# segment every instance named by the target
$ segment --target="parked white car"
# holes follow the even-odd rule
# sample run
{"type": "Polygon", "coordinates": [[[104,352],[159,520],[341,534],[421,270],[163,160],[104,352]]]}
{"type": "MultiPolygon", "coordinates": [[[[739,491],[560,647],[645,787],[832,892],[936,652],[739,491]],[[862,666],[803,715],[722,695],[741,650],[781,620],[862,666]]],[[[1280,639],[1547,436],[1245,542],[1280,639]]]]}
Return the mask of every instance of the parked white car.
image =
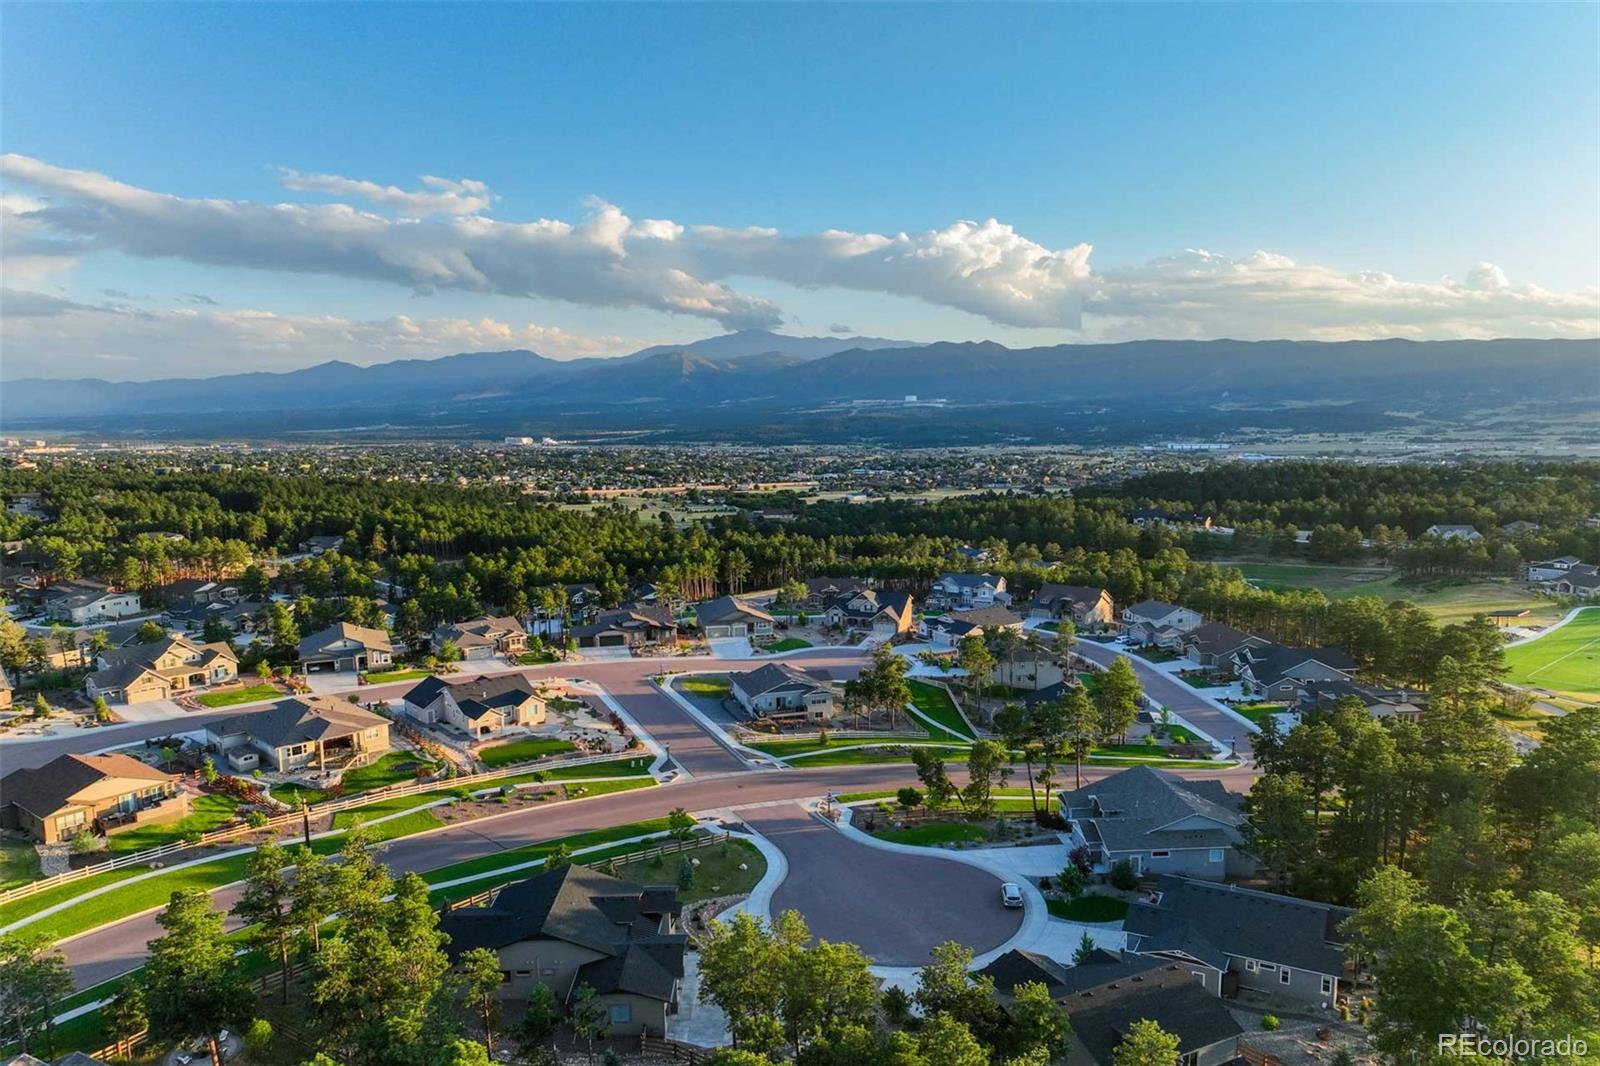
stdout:
{"type": "Polygon", "coordinates": [[[1004,907],[1011,908],[1020,908],[1024,906],[1024,900],[1022,889],[1018,883],[1002,883],[1001,890],[1001,901],[1004,907]]]}

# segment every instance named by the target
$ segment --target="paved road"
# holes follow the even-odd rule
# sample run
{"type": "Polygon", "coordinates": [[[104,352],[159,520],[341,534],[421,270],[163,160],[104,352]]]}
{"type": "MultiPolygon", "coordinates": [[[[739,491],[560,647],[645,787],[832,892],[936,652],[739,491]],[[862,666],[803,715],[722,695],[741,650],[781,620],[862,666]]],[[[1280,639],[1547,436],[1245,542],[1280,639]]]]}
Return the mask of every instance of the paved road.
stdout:
{"type": "Polygon", "coordinates": [[[949,940],[960,941],[979,955],[1005,942],[1020,929],[1023,911],[1005,909],[999,901],[1000,878],[981,869],[942,857],[901,854],[864,845],[829,827],[796,804],[742,811],[745,821],[779,848],[789,865],[788,875],[772,898],[772,912],[792,909],[801,912],[815,938],[856,944],[877,964],[889,966],[920,966],[928,963],[932,947],[949,940]]]}
{"type": "Polygon", "coordinates": [[[1188,685],[1169,676],[1138,657],[1123,653],[1114,646],[1080,639],[1074,646],[1075,653],[1102,665],[1107,665],[1120,656],[1131,662],[1146,693],[1159,703],[1226,746],[1232,742],[1239,755],[1247,760],[1251,755],[1250,732],[1238,721],[1213,706],[1188,685]]]}
{"type": "MultiPolygon", "coordinates": [[[[660,816],[679,806],[698,812],[819,796],[826,792],[875,791],[916,783],[908,763],[740,773],[702,777],[662,787],[621,793],[544,808],[523,808],[415,837],[400,838],[386,845],[385,860],[396,872],[422,871],[544,840],[660,816]]],[[[78,988],[102,982],[141,965],[148,941],[160,933],[152,913],[126,919],[61,943],[78,988]]],[[[927,887],[919,874],[908,876],[880,864],[870,867],[886,879],[869,879],[868,889],[851,897],[839,893],[837,901],[859,926],[861,916],[876,913],[884,926],[904,925],[900,918],[920,911],[907,910],[927,887]]],[[[1218,779],[1234,791],[1246,791],[1254,774],[1241,766],[1177,772],[1184,777],[1218,779]]],[[[844,856],[844,867],[818,871],[808,856],[800,873],[792,872],[784,888],[802,878],[828,885],[834,877],[855,869],[857,858],[854,852],[844,856]]],[[[232,907],[238,890],[226,887],[213,893],[219,907],[232,907]]],[[[1083,773],[1088,782],[1110,775],[1116,768],[1086,766],[1083,773]]],[[[917,944],[885,941],[885,949],[916,951],[917,944]]],[[[759,808],[738,811],[738,817],[754,821],[764,816],[759,808]]],[[[963,899],[952,913],[965,917],[970,902],[963,899]]],[[[934,937],[933,944],[954,934],[947,928],[934,937]]],[[[961,781],[965,768],[952,766],[952,776],[961,781]]],[[[818,935],[837,936],[824,930],[819,917],[818,935]]],[[[852,845],[862,854],[871,850],[852,845]]]]}

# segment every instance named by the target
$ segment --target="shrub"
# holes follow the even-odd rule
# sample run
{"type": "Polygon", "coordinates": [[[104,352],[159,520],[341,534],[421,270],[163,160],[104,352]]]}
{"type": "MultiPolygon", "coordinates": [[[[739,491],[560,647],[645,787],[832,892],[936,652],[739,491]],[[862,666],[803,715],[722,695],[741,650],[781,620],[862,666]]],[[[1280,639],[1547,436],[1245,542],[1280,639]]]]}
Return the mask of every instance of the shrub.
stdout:
{"type": "Polygon", "coordinates": [[[902,1025],[910,1015],[911,997],[902,987],[891,985],[882,992],[880,1002],[885,1017],[891,1024],[902,1025]]]}
{"type": "Polygon", "coordinates": [[[1109,872],[1108,879],[1112,886],[1120,890],[1127,891],[1137,888],[1138,876],[1130,860],[1119,860],[1112,866],[1109,872]]]}
{"type": "Polygon", "coordinates": [[[1088,882],[1088,878],[1074,865],[1070,863],[1063,869],[1057,877],[1057,887],[1063,896],[1069,899],[1074,899],[1081,895],[1088,882]]]}
{"type": "Polygon", "coordinates": [[[101,838],[91,832],[82,832],[71,838],[69,847],[73,854],[84,855],[99,851],[103,845],[101,838]]]}
{"type": "Polygon", "coordinates": [[[914,809],[923,802],[923,795],[921,791],[913,787],[901,787],[896,794],[896,799],[900,806],[909,810],[914,809]]]}
{"type": "Polygon", "coordinates": [[[1088,847],[1084,845],[1078,845],[1069,855],[1069,860],[1086,877],[1092,873],[1093,867],[1091,856],[1088,847]]]}
{"type": "Polygon", "coordinates": [[[271,1046],[274,1036],[272,1024],[265,1018],[257,1018],[250,1023],[244,1035],[244,1041],[251,1050],[258,1051],[264,1051],[271,1046]]]}
{"type": "Polygon", "coordinates": [[[249,826],[254,829],[262,828],[268,822],[268,817],[263,811],[257,810],[251,810],[246,816],[246,821],[249,826]]]}
{"type": "Polygon", "coordinates": [[[1262,1015],[1261,1022],[1261,1028],[1265,1031],[1276,1031],[1280,1026],[1280,1021],[1274,1014],[1269,1013],[1262,1015]]]}

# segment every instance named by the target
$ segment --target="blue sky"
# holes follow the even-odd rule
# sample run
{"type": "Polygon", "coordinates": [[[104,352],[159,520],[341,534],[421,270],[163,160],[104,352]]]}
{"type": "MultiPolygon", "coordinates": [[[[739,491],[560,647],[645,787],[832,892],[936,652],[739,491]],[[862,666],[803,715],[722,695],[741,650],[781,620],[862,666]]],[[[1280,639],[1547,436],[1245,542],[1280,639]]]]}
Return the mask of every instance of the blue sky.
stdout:
{"type": "Polygon", "coordinates": [[[0,148],[26,163],[6,168],[8,281],[7,378],[48,366],[116,377],[201,372],[216,351],[263,368],[452,351],[497,332],[443,324],[492,322],[563,355],[612,354],[648,342],[688,340],[740,326],[1030,344],[1151,336],[1591,335],[1600,330],[1600,9],[1593,5],[648,6],[636,5],[38,5],[6,5],[0,47],[0,148]],[[461,219],[583,221],[596,203],[690,228],[672,241],[632,230],[607,249],[638,275],[617,286],[593,251],[524,249],[510,232],[491,251],[462,245],[461,219]],[[364,253],[382,265],[350,267],[333,218],[304,219],[308,246],[288,249],[245,219],[202,218],[205,203],[343,205],[393,221],[364,253]],[[484,183],[492,200],[411,221],[349,189],[283,187],[285,170],[418,190],[422,174],[484,183]],[[178,201],[143,205],[70,178],[86,171],[178,201]],[[887,244],[810,240],[830,231],[910,239],[887,244]],[[1001,230],[951,232],[954,223],[993,219],[1001,230]],[[461,252],[474,266],[440,272],[433,263],[461,252]],[[426,233],[428,267],[415,265],[417,235],[426,233]]]}

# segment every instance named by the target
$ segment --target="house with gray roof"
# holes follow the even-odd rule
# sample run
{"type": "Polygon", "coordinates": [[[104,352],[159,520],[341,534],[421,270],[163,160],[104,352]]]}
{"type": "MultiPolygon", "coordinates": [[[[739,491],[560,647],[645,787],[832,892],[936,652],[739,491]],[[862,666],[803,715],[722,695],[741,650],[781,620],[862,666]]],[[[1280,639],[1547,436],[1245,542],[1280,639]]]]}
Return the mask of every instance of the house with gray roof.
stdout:
{"type": "Polygon", "coordinates": [[[543,725],[547,719],[549,701],[520,673],[499,675],[465,678],[431,676],[420,681],[403,695],[403,706],[409,716],[429,725],[448,724],[476,739],[500,736],[504,733],[543,725]]]}
{"type": "Polygon", "coordinates": [[[915,629],[915,620],[912,597],[909,593],[872,589],[860,589],[842,594],[831,600],[822,615],[828,624],[846,629],[866,631],[875,636],[891,638],[915,629]]]}
{"type": "Polygon", "coordinates": [[[1273,643],[1243,648],[1233,656],[1235,673],[1251,692],[1268,698],[1289,701],[1295,701],[1306,683],[1316,681],[1350,680],[1357,669],[1354,660],[1341,649],[1330,647],[1303,649],[1273,643]]]}
{"type": "Polygon", "coordinates": [[[834,692],[831,685],[785,663],[768,663],[753,671],[732,674],[730,678],[733,696],[752,718],[799,719],[816,722],[824,722],[832,718],[835,712],[834,692]]]}
{"type": "Polygon", "coordinates": [[[1435,524],[1429,526],[1424,532],[1424,536],[1431,535],[1444,540],[1461,540],[1470,544],[1475,544],[1481,542],[1483,538],[1482,534],[1471,525],[1449,524],[1435,524]]]}
{"type": "Polygon", "coordinates": [[[206,726],[206,741],[225,754],[235,771],[246,772],[260,767],[285,774],[307,768],[318,771],[341,770],[371,762],[391,749],[388,720],[342,698],[311,695],[278,701],[267,710],[235,716],[206,726]]]}
{"type": "Polygon", "coordinates": [[[1112,598],[1108,590],[1098,587],[1045,583],[1029,601],[1029,617],[1060,620],[1069,619],[1080,629],[1093,629],[1114,624],[1115,616],[1112,598]]]}
{"type": "Polygon", "coordinates": [[[113,591],[105,585],[84,579],[74,579],[59,582],[48,587],[42,593],[44,611],[48,617],[59,621],[82,624],[115,620],[138,615],[143,611],[140,594],[135,590],[113,591]]]}
{"type": "Polygon", "coordinates": [[[1071,1066],[1114,1066],[1114,1052],[1136,1021],[1152,1020],[1178,1039],[1178,1063],[1182,1066],[1220,1066],[1236,1057],[1238,1040],[1244,1031],[1223,1001],[1202,986],[1188,967],[1177,961],[1096,950],[1086,961],[1066,971],[1066,980],[1054,998],[1067,1012],[1072,1029],[1066,1062],[1071,1066]]]}
{"type": "Polygon", "coordinates": [[[389,634],[384,630],[358,626],[348,622],[340,622],[301,639],[298,646],[300,665],[303,673],[328,672],[363,672],[385,668],[393,664],[393,646],[389,634]]]}
{"type": "Polygon", "coordinates": [[[1243,875],[1253,870],[1253,862],[1239,851],[1244,816],[1240,799],[1217,781],[1186,779],[1171,772],[1139,765],[1083,787],[1058,793],[1057,804],[1061,817],[1067,821],[1074,846],[1087,846],[1097,871],[1104,872],[1120,861],[1129,861],[1139,874],[1176,873],[1218,881],[1229,875],[1243,875]]]}
{"type": "Polygon", "coordinates": [[[1123,925],[1129,952],[1160,957],[1182,964],[1212,995],[1231,996],[1242,988],[1317,1004],[1334,1003],[1345,968],[1344,938],[1338,929],[1342,921],[1354,913],[1350,908],[1186,877],[1158,876],[1148,899],[1131,904],[1123,925]]]}
{"type": "Polygon", "coordinates": [[[1330,710],[1343,698],[1352,697],[1359,700],[1369,715],[1380,721],[1390,717],[1414,721],[1419,720],[1426,711],[1427,699],[1426,694],[1401,688],[1385,688],[1348,680],[1308,681],[1302,685],[1298,698],[1298,710],[1302,713],[1315,710],[1330,710]]]}
{"type": "Polygon", "coordinates": [[[698,605],[695,609],[696,621],[707,639],[739,638],[762,641],[772,638],[775,621],[772,615],[734,596],[723,596],[698,605]]]}
{"type": "Polygon", "coordinates": [[[580,647],[605,648],[634,648],[657,644],[676,645],[678,638],[677,624],[670,606],[664,605],[635,604],[600,612],[592,623],[576,626],[571,632],[580,647]]]}
{"type": "Polygon", "coordinates": [[[1268,639],[1231,627],[1219,622],[1207,622],[1179,636],[1179,640],[1185,658],[1202,667],[1213,668],[1220,667],[1231,668],[1233,656],[1245,648],[1262,646],[1272,642],[1268,639]]]}
{"type": "Polygon", "coordinates": [[[435,629],[431,636],[431,644],[436,653],[441,652],[447,641],[453,643],[463,661],[485,661],[500,656],[519,655],[526,650],[526,632],[518,620],[510,617],[486,615],[473,620],[446,624],[435,629]]]}
{"type": "Polygon", "coordinates": [[[930,605],[948,609],[973,609],[1008,604],[1011,600],[1005,577],[987,574],[948,573],[938,578],[929,594],[930,605]]]}
{"type": "Polygon", "coordinates": [[[671,886],[639,886],[584,866],[573,864],[503,887],[485,905],[449,909],[441,916],[440,929],[449,936],[448,951],[454,962],[470,949],[483,948],[496,952],[504,978],[498,996],[510,1002],[526,1001],[535,984],[545,984],[562,1003],[571,1003],[579,988],[588,985],[606,1011],[613,1036],[664,1036],[668,1016],[676,1010],[687,939],[677,926],[681,907],[671,886]]]}

